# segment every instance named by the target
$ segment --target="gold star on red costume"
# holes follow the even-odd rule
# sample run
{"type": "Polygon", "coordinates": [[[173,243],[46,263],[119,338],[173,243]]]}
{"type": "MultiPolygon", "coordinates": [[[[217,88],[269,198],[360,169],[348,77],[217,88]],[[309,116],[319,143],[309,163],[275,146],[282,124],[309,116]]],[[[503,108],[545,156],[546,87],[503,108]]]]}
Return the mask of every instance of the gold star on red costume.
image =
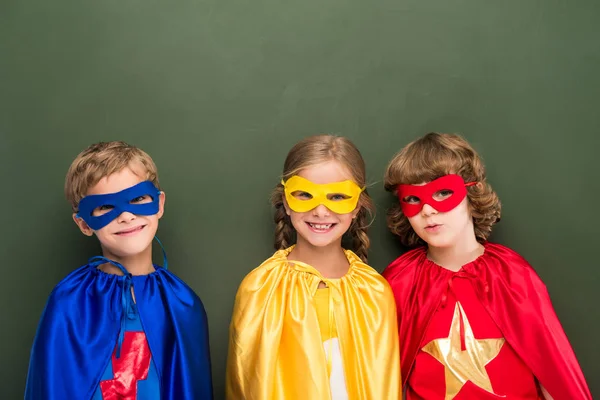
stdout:
{"type": "Polygon", "coordinates": [[[491,361],[496,357],[505,341],[505,338],[493,339],[476,339],[468,320],[461,305],[457,301],[448,337],[433,340],[421,349],[437,359],[445,368],[446,393],[445,400],[451,400],[456,396],[468,380],[490,393],[495,394],[485,367],[491,361]],[[461,323],[464,330],[464,343],[461,339],[461,323]]]}

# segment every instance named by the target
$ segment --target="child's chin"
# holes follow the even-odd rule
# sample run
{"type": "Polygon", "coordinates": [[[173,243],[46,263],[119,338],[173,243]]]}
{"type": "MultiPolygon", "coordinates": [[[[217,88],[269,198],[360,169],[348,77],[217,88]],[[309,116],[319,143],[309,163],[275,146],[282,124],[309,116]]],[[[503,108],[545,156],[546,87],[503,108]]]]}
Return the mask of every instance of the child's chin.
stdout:
{"type": "Polygon", "coordinates": [[[439,238],[434,238],[436,239],[427,238],[429,239],[427,242],[428,246],[438,248],[448,248],[453,246],[454,244],[451,240],[447,239],[439,238]]]}
{"type": "Polygon", "coordinates": [[[337,241],[338,238],[332,237],[329,237],[325,238],[317,239],[311,238],[310,240],[306,240],[314,247],[326,247],[337,241]]]}
{"type": "Polygon", "coordinates": [[[116,255],[120,257],[135,257],[145,251],[148,247],[149,243],[140,243],[138,244],[132,245],[120,247],[121,246],[113,247],[114,248],[107,247],[107,250],[111,253],[116,255]]]}

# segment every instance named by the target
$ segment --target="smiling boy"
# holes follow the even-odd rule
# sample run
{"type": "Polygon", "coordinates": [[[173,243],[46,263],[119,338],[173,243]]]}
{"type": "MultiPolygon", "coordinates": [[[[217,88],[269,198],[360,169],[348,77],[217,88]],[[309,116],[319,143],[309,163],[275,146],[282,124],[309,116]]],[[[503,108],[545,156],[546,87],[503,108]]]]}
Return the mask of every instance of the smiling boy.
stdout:
{"type": "Polygon", "coordinates": [[[159,190],[157,169],[151,157],[140,149],[122,142],[104,142],[90,146],[76,157],[68,171],[65,186],[65,194],[73,208],[73,219],[84,235],[98,237],[103,256],[94,258],[62,280],[51,293],[41,318],[32,349],[25,398],[39,400],[91,399],[95,400],[130,399],[212,399],[212,394],[207,319],[203,305],[192,289],[167,269],[166,257],[163,268],[152,264],[152,243],[164,210],[165,193],[159,190]]]}

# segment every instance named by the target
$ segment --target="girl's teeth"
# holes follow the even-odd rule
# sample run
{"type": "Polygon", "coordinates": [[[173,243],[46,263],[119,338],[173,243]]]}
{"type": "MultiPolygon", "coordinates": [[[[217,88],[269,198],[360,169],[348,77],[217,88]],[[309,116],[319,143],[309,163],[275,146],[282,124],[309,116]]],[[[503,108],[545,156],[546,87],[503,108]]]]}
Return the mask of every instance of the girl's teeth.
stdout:
{"type": "Polygon", "coordinates": [[[330,228],[332,224],[310,224],[313,228],[321,230],[326,230],[330,228]]]}

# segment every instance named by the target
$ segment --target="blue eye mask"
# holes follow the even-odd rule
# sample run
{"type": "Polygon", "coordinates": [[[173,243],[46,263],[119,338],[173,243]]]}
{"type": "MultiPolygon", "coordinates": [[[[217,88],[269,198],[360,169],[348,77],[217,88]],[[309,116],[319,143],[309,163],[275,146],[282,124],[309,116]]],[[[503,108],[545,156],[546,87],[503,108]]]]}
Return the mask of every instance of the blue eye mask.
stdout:
{"type": "Polygon", "coordinates": [[[159,209],[159,196],[160,192],[151,181],[144,181],[120,192],[100,195],[90,195],[83,198],[79,204],[79,211],[77,216],[83,219],[91,229],[96,230],[103,228],[124,212],[129,212],[136,215],[154,215],[158,213],[159,209]],[[103,206],[108,206],[113,208],[101,216],[94,216],[92,211],[103,206]],[[151,197],[152,201],[147,203],[137,204],[131,201],[146,195],[151,197]]]}

